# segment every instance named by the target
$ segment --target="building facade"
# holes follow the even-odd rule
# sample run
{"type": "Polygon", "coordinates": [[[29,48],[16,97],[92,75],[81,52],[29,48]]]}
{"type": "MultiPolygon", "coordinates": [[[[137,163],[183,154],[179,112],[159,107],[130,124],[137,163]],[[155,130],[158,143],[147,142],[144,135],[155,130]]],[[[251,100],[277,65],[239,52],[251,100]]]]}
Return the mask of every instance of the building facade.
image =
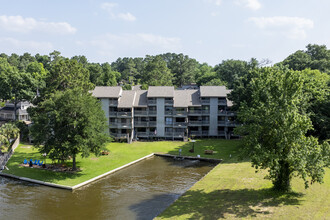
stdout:
{"type": "Polygon", "coordinates": [[[101,101],[103,110],[108,120],[109,130],[109,134],[116,139],[125,139],[129,142],[135,139],[165,139],[174,140],[176,139],[185,140],[189,137],[219,137],[228,139],[236,137],[233,133],[233,128],[237,125],[235,121],[235,113],[229,109],[233,105],[227,98],[227,94],[231,92],[223,86],[202,86],[197,89],[175,90],[174,87],[166,86],[150,86],[148,90],[123,90],[120,86],[114,87],[97,87],[92,91],[93,95],[101,101]]]}
{"type": "MultiPolygon", "coordinates": [[[[30,119],[27,109],[29,107],[33,105],[29,102],[25,101],[20,101],[22,102],[18,102],[16,108],[17,120],[24,121],[30,121],[30,119]]],[[[14,103],[7,102],[3,108],[0,108],[0,120],[6,121],[10,121],[15,119],[15,110],[14,103]]]]}

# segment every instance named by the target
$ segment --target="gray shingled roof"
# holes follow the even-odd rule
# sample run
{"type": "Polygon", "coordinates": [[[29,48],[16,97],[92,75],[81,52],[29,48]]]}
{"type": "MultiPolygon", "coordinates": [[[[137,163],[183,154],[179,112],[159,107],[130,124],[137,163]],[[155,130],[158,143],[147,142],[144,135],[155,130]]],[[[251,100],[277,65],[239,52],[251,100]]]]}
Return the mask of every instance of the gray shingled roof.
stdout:
{"type": "Polygon", "coordinates": [[[148,98],[157,97],[174,97],[174,87],[172,86],[149,86],[147,96],[148,98]]]}
{"type": "Polygon", "coordinates": [[[119,86],[96,86],[94,90],[92,91],[92,95],[98,98],[119,98],[121,96],[122,92],[122,88],[119,86]]]}
{"type": "Polygon", "coordinates": [[[132,108],[133,106],[134,101],[136,93],[136,91],[128,90],[127,90],[122,91],[122,96],[119,98],[118,103],[118,108],[132,108]]]}
{"type": "Polygon", "coordinates": [[[147,107],[147,90],[139,90],[135,91],[136,93],[136,95],[134,103],[134,107],[147,107]]]}
{"type": "Polygon", "coordinates": [[[231,91],[232,90],[227,90],[225,86],[200,86],[200,97],[226,97],[231,91]]]}
{"type": "Polygon", "coordinates": [[[199,90],[175,90],[174,95],[174,102],[173,106],[176,107],[180,107],[197,106],[201,106],[201,103],[199,97],[199,90]]]}

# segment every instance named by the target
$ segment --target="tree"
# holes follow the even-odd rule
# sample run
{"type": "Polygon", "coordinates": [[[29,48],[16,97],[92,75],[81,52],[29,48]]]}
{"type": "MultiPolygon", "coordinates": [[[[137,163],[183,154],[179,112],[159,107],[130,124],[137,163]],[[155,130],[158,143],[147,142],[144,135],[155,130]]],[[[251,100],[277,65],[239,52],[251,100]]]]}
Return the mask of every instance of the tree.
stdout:
{"type": "Polygon", "coordinates": [[[70,89],[78,87],[82,88],[86,91],[93,89],[93,84],[89,80],[89,74],[88,70],[75,60],[63,59],[57,61],[56,63],[52,64],[51,70],[46,79],[46,88],[42,95],[47,96],[57,91],[63,91],[67,89],[70,89]]]}
{"type": "Polygon", "coordinates": [[[239,110],[238,115],[239,119],[244,125],[236,129],[237,133],[243,136],[244,152],[251,158],[252,164],[256,169],[268,169],[269,173],[268,178],[272,180],[275,189],[287,192],[290,188],[290,181],[293,176],[300,176],[305,182],[305,187],[308,187],[309,179],[311,183],[318,182],[322,182],[325,167],[330,165],[329,160],[330,145],[326,142],[320,145],[317,139],[311,136],[306,136],[307,131],[312,129],[312,123],[306,111],[310,95],[304,91],[304,80],[300,73],[281,67],[276,67],[272,68],[267,68],[255,69],[255,76],[250,82],[252,97],[251,103],[243,102],[239,110]]]}
{"type": "Polygon", "coordinates": [[[172,75],[169,69],[167,68],[166,63],[162,58],[161,56],[156,56],[154,57],[150,57],[148,58],[149,60],[147,64],[146,63],[145,71],[143,75],[143,81],[145,85],[152,86],[171,86],[172,84],[172,75]]]}
{"type": "Polygon", "coordinates": [[[30,73],[18,71],[16,67],[12,67],[4,58],[0,58],[0,99],[7,100],[11,100],[14,102],[15,122],[17,118],[16,112],[17,108],[17,102],[25,100],[31,100],[36,94],[36,81],[30,73]]]}
{"type": "Polygon", "coordinates": [[[14,125],[16,124],[10,123],[6,123],[0,127],[0,146],[3,145],[7,146],[10,142],[10,138],[11,139],[17,138],[19,133],[19,129],[14,125]]]}
{"type": "Polygon", "coordinates": [[[218,75],[219,78],[223,81],[227,83],[228,90],[229,89],[233,89],[234,87],[235,82],[237,82],[240,78],[241,77],[245,75],[252,69],[257,68],[258,64],[257,60],[252,58],[249,62],[238,60],[229,60],[223,61],[220,64],[216,65],[214,69],[218,75]]]}
{"type": "Polygon", "coordinates": [[[57,91],[44,101],[40,103],[38,107],[28,110],[34,123],[31,128],[31,132],[34,142],[34,146],[38,148],[41,153],[47,153],[49,157],[53,159],[66,160],[70,155],[73,160],[73,170],[76,170],[76,157],[79,153],[85,158],[91,153],[98,155],[103,146],[108,140],[108,136],[105,132],[107,127],[105,116],[100,104],[97,99],[91,96],[92,95],[81,88],[77,87],[78,88],[68,89],[64,91],[57,91]]]}

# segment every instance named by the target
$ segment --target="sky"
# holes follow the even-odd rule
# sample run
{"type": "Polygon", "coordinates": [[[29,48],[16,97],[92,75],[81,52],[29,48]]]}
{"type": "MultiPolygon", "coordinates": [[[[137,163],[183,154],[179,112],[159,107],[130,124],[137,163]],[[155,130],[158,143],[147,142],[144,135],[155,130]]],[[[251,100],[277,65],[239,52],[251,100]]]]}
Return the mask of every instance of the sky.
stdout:
{"type": "Polygon", "coordinates": [[[38,0],[1,0],[0,15],[0,53],[10,54],[15,53],[20,55],[27,52],[33,55],[37,53],[44,55],[56,50],[60,51],[63,56],[70,57],[77,55],[85,55],[90,62],[110,63],[121,57],[142,57],[170,52],[175,53],[182,53],[202,63],[206,62],[213,66],[229,59],[249,60],[253,58],[260,60],[267,59],[273,63],[277,63],[296,51],[306,49],[307,44],[318,44],[325,45],[330,49],[330,0],[198,0],[123,0],[119,1],[75,0],[58,0],[54,1],[38,0]]]}

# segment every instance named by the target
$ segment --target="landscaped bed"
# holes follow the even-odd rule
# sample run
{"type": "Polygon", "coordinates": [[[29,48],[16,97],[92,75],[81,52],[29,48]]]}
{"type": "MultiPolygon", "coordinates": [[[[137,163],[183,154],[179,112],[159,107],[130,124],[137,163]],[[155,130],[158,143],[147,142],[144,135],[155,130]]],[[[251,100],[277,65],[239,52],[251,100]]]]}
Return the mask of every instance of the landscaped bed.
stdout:
{"type": "MultiPolygon", "coordinates": [[[[109,143],[107,146],[107,150],[109,151],[109,155],[103,155],[99,157],[92,155],[88,158],[77,158],[77,165],[80,170],[81,171],[73,173],[67,172],[56,172],[48,170],[25,167],[19,165],[23,163],[24,159],[42,160],[48,164],[52,163],[50,159],[45,160],[40,153],[30,145],[21,145],[16,149],[14,154],[7,164],[8,170],[2,171],[5,173],[14,175],[62,185],[67,186],[73,186],[81,183],[107,172],[143,157],[152,153],[166,153],[178,155],[180,147],[182,150],[182,155],[195,156],[199,154],[203,157],[216,158],[222,159],[223,158],[229,159],[229,155],[235,153],[238,149],[238,141],[217,140],[204,140],[195,142],[195,153],[190,153],[189,151],[193,144],[189,142],[135,142],[131,144],[121,143],[109,143]],[[213,155],[205,155],[204,151],[208,149],[216,151],[213,155]]],[[[68,161],[66,165],[68,166],[72,166],[72,162],[68,161]]]]}

